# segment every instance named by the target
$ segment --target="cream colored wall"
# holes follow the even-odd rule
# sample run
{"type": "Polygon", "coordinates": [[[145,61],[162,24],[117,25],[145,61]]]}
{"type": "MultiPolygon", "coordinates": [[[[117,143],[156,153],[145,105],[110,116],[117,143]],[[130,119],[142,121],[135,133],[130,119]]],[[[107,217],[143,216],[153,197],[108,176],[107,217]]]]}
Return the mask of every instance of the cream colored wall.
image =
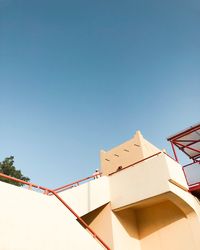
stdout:
{"type": "Polygon", "coordinates": [[[178,183],[182,185],[183,187],[188,188],[187,184],[182,168],[182,166],[178,163],[169,157],[167,155],[163,154],[164,159],[165,159],[169,175],[169,178],[176,181],[178,183]]]}
{"type": "Polygon", "coordinates": [[[153,145],[151,143],[144,139],[140,131],[137,131],[133,137],[129,140],[118,146],[111,149],[112,150],[106,151],[102,150],[100,154],[101,167],[101,171],[104,175],[108,175],[111,173],[116,172],[119,167],[122,168],[141,160],[154,154],[160,151],[160,150],[153,145]]]}
{"type": "Polygon", "coordinates": [[[82,217],[83,220],[98,234],[111,249],[113,249],[113,237],[112,230],[113,232],[112,223],[112,213],[111,209],[110,204],[107,204],[97,209],[82,217]]]}
{"type": "Polygon", "coordinates": [[[136,218],[134,210],[128,209],[114,213],[112,213],[112,217],[113,233],[114,250],[141,250],[140,245],[136,218]]]}
{"type": "Polygon", "coordinates": [[[163,154],[159,154],[161,155],[156,156],[138,164],[132,167],[125,169],[114,174],[110,176],[111,201],[112,209],[117,209],[140,201],[166,192],[169,190],[169,185],[168,183],[169,175],[165,160],[163,154]]]}
{"type": "Polygon", "coordinates": [[[173,192],[170,191],[153,198],[139,202],[128,207],[122,208],[113,214],[113,233],[114,249],[129,249],[152,250],[167,250],[171,249],[176,250],[188,250],[186,249],[196,250],[200,249],[200,218],[197,212],[200,208],[199,202],[190,194],[177,187],[170,183],[170,184],[183,192],[183,196],[188,196],[190,202],[188,203],[173,192]],[[196,207],[196,211],[191,207],[189,203],[193,203],[196,207]]]}
{"type": "Polygon", "coordinates": [[[190,227],[189,219],[186,216],[179,208],[169,201],[165,201],[165,202],[141,209],[136,211],[138,227],[139,231],[139,235],[141,243],[141,250],[167,250],[171,249],[176,250],[197,250],[200,248],[195,244],[193,232],[190,227]]]}
{"type": "Polygon", "coordinates": [[[72,214],[53,196],[48,196],[1,182],[0,183],[0,198],[1,202],[0,209],[0,234],[1,238],[0,243],[0,250],[65,250],[86,249],[97,250],[104,249],[76,220],[72,214]]]}
{"type": "Polygon", "coordinates": [[[111,203],[112,208],[116,209],[150,198],[166,192],[170,191],[169,180],[172,179],[183,186],[183,187],[187,188],[187,184],[182,170],[181,166],[165,154],[161,152],[160,154],[136,165],[118,172],[110,176],[111,203]]]}
{"type": "Polygon", "coordinates": [[[78,186],[59,193],[60,196],[81,216],[82,216],[96,209],[97,208],[110,202],[110,197],[109,178],[106,176],[93,180],[78,186]]]}
{"type": "Polygon", "coordinates": [[[190,229],[193,233],[193,240],[197,247],[197,249],[200,249],[200,202],[197,198],[188,192],[185,192],[185,191],[170,183],[170,190],[171,190],[169,198],[172,202],[182,210],[189,220],[188,220],[190,229]]]}
{"type": "Polygon", "coordinates": [[[137,250],[141,250],[137,226],[136,218],[134,210],[129,209],[117,212],[112,212],[110,205],[111,204],[107,204],[97,209],[82,217],[85,221],[113,250],[133,250],[131,249],[137,250]]]}
{"type": "Polygon", "coordinates": [[[194,211],[199,218],[200,221],[200,201],[194,196],[188,192],[185,191],[175,185],[174,185],[171,183],[169,183],[170,192],[180,198],[178,201],[178,199],[174,199],[174,196],[170,197],[171,200],[173,200],[173,202],[176,202],[176,205],[183,209],[184,213],[186,213],[187,212],[188,206],[194,211]],[[186,212],[185,210],[186,208],[186,212]]]}
{"type": "Polygon", "coordinates": [[[118,167],[122,167],[122,168],[128,165],[140,160],[144,158],[143,153],[139,144],[139,141],[137,144],[133,139],[131,140],[126,142],[106,152],[105,151],[101,151],[100,157],[101,163],[101,171],[103,175],[107,175],[111,173],[117,171],[118,167]]]}

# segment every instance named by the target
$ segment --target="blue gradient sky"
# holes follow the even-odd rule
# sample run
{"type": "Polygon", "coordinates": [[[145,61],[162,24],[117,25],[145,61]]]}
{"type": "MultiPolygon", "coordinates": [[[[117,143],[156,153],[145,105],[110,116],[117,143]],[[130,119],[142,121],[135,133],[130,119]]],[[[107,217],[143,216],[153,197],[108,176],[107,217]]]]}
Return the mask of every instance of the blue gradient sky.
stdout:
{"type": "Polygon", "coordinates": [[[0,159],[1,160],[10,155],[15,155],[16,167],[21,169],[24,174],[29,176],[33,182],[50,187],[55,187],[89,175],[99,166],[99,152],[101,148],[107,150],[132,137],[135,131],[139,129],[147,139],[160,148],[167,148],[171,153],[166,137],[199,121],[200,63],[200,2],[196,0],[171,0],[167,1],[153,0],[116,0],[106,1],[78,0],[68,1],[36,0],[32,1],[22,0],[0,0],[0,159]]]}

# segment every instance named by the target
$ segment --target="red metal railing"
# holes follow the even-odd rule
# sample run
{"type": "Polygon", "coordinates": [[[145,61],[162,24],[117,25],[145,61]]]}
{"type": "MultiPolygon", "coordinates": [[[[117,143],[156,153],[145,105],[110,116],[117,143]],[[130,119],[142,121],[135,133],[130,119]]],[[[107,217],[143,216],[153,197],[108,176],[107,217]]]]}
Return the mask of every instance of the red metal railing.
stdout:
{"type": "Polygon", "coordinates": [[[98,240],[98,242],[102,244],[107,250],[111,250],[111,248],[95,233],[85,222],[68,204],[53,190],[28,182],[6,175],[2,173],[0,173],[0,177],[1,177],[26,185],[31,189],[32,187],[37,188],[41,190],[46,194],[52,193],[70,212],[74,215],[79,223],[87,230],[91,233],[94,238],[98,240]]]}
{"type": "Polygon", "coordinates": [[[179,163],[179,162],[167,153],[165,152],[163,152],[163,153],[176,162],[179,163]]]}
{"type": "Polygon", "coordinates": [[[96,173],[98,174],[94,174],[91,176],[78,180],[69,184],[67,184],[63,186],[59,187],[55,189],[52,190],[58,193],[65,190],[69,189],[73,187],[75,187],[79,185],[80,185],[80,183],[87,181],[91,179],[95,179],[101,176],[101,173],[96,173]]]}
{"type": "Polygon", "coordinates": [[[200,185],[200,161],[197,161],[186,165],[182,167],[186,180],[188,186],[191,187],[197,186],[200,185]]]}
{"type": "Polygon", "coordinates": [[[21,180],[14,177],[9,176],[2,173],[0,173],[0,177],[4,177],[3,178],[11,180],[15,182],[21,183],[28,186],[29,189],[32,189],[33,187],[41,190],[44,191],[44,194],[48,194],[48,193],[50,189],[46,188],[42,186],[37,185],[32,183],[21,180]]]}
{"type": "MultiPolygon", "coordinates": [[[[99,177],[102,176],[102,173],[96,173],[98,174],[94,174],[91,176],[87,177],[83,179],[78,180],[69,184],[64,185],[60,187],[53,189],[53,191],[55,191],[57,193],[64,191],[73,187],[75,187],[79,185],[80,185],[80,183],[87,181],[91,179],[94,179],[99,177]]],[[[140,163],[157,155],[161,154],[162,153],[161,151],[157,153],[143,159],[127,166],[121,169],[122,170],[123,170],[130,167],[140,163]]],[[[114,171],[115,172],[108,174],[111,175],[118,172],[120,170],[118,170],[114,171]]],[[[164,151],[164,153],[174,160],[173,158],[166,153],[164,151]]]]}
{"type": "MultiPolygon", "coordinates": [[[[87,181],[91,179],[94,179],[99,177],[103,174],[101,173],[96,173],[98,174],[94,174],[91,176],[87,177],[83,179],[78,180],[69,184],[64,185],[60,187],[56,188],[51,191],[53,191],[57,193],[64,191],[73,187],[75,187],[79,185],[80,185],[80,183],[87,181]]],[[[159,152],[157,153],[152,155],[141,160],[127,166],[121,169],[123,170],[130,167],[140,163],[157,155],[161,154],[161,152],[159,152]]],[[[108,175],[111,175],[117,172],[118,172],[118,170],[114,172],[108,175]]]]}
{"type": "Polygon", "coordinates": [[[131,164],[125,167],[119,169],[121,170],[118,170],[117,168],[117,170],[109,174],[109,176],[119,172],[120,171],[121,171],[128,168],[136,165],[144,161],[154,157],[162,153],[161,151],[157,153],[145,158],[141,160],[131,164]]]}

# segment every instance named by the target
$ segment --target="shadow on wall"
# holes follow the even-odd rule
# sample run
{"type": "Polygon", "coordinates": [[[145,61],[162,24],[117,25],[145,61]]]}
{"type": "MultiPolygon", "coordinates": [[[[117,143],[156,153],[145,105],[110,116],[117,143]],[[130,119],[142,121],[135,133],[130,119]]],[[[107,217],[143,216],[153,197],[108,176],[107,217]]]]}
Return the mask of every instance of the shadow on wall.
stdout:
{"type": "Polygon", "coordinates": [[[107,205],[108,204],[104,205],[98,208],[87,214],[83,216],[82,217],[82,218],[89,226],[98,216],[99,215],[100,215],[104,209],[107,205]]]}
{"type": "Polygon", "coordinates": [[[112,231],[111,212],[111,208],[109,203],[106,203],[108,204],[102,206],[83,216],[82,217],[82,218],[97,234],[98,235],[113,249],[113,240],[112,231]]]}
{"type": "Polygon", "coordinates": [[[169,200],[168,200],[148,206],[137,208],[127,208],[121,211],[115,212],[115,214],[121,224],[131,238],[138,239],[140,240],[140,244],[141,250],[167,250],[171,249],[176,250],[195,250],[199,249],[195,245],[193,234],[189,220],[182,210],[169,200]]]}
{"type": "Polygon", "coordinates": [[[138,228],[137,224],[137,220],[135,212],[136,211],[132,208],[127,208],[129,209],[120,210],[122,211],[114,212],[114,213],[121,225],[130,237],[135,239],[139,239],[138,228]]]}
{"type": "Polygon", "coordinates": [[[181,220],[187,220],[187,218],[183,212],[175,205],[170,201],[167,201],[160,203],[144,208],[137,210],[136,211],[137,222],[139,233],[139,235],[140,239],[146,237],[155,232],[157,232],[161,229],[169,227],[169,225],[176,223],[181,220]]]}

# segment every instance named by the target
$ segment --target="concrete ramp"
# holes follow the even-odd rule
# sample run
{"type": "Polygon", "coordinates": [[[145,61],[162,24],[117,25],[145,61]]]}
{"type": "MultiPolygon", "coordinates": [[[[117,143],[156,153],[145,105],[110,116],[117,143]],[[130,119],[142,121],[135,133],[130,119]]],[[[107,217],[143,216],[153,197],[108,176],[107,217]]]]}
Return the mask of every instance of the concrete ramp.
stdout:
{"type": "Polygon", "coordinates": [[[0,212],[0,233],[1,237],[0,244],[0,250],[65,250],[86,249],[97,250],[104,249],[104,247],[92,237],[90,233],[83,228],[72,214],[53,196],[49,196],[29,190],[1,182],[0,183],[0,197],[1,201],[0,212]]]}

